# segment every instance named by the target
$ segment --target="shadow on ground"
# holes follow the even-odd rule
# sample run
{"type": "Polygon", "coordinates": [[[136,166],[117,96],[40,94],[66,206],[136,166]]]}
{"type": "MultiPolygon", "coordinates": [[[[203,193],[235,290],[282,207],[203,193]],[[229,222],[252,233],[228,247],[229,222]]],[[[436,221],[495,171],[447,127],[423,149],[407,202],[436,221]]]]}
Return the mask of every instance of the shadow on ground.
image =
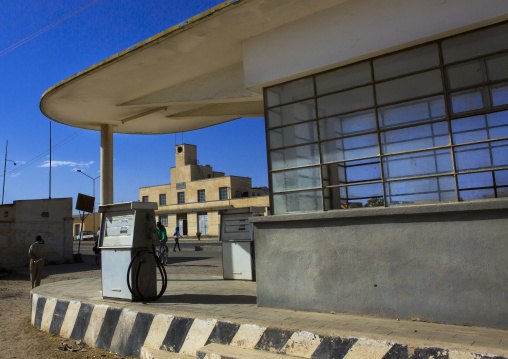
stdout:
{"type": "Polygon", "coordinates": [[[169,294],[164,296],[158,300],[158,303],[172,303],[176,304],[180,303],[191,304],[257,304],[256,296],[242,295],[223,295],[201,294],[187,294],[173,295],[169,294]]]}
{"type": "Polygon", "coordinates": [[[177,264],[181,263],[206,260],[215,259],[212,257],[168,257],[168,263],[169,265],[173,264],[177,264]]]}

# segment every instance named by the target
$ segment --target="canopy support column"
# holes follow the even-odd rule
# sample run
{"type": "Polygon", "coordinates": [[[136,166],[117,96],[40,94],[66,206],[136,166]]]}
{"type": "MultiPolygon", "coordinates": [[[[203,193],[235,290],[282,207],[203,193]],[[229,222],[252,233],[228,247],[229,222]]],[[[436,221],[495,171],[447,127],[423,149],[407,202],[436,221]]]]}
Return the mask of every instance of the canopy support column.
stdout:
{"type": "Polygon", "coordinates": [[[105,124],[101,126],[101,151],[100,166],[101,170],[100,191],[100,204],[102,205],[114,203],[113,188],[113,125],[105,124]]]}

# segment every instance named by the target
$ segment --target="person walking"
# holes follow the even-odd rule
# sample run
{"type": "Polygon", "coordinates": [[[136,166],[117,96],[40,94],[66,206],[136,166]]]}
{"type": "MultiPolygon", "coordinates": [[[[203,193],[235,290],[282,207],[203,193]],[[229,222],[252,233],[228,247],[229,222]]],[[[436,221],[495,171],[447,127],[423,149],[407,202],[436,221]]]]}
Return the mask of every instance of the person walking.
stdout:
{"type": "Polygon", "coordinates": [[[30,270],[30,276],[32,289],[40,285],[44,264],[44,257],[47,252],[47,248],[44,243],[44,241],[40,235],[37,234],[35,242],[30,247],[28,252],[30,260],[29,266],[30,270]]]}
{"type": "Polygon", "coordinates": [[[179,227],[176,227],[173,235],[175,242],[175,244],[173,250],[175,253],[177,246],[178,248],[178,250],[181,251],[181,249],[179,243],[179,238],[183,238],[182,237],[179,232],[179,227]]]}

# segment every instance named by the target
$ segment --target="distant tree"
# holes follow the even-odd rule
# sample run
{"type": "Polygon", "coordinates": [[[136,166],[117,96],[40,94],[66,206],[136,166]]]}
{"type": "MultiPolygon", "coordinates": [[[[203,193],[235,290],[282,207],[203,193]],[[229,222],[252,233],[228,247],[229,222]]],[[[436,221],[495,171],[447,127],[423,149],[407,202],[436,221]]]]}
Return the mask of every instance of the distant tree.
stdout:
{"type": "Polygon", "coordinates": [[[384,206],[384,199],[381,197],[375,197],[370,199],[369,199],[365,205],[363,206],[366,207],[373,207],[384,206]]]}

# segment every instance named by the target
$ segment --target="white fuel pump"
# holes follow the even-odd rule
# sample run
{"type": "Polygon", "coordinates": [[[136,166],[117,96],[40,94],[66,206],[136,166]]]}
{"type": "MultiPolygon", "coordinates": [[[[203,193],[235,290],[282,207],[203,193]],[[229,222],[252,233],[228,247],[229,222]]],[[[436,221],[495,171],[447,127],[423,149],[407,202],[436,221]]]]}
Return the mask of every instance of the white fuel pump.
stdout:
{"type": "Polygon", "coordinates": [[[167,286],[167,276],[164,265],[160,263],[154,252],[154,246],[156,242],[155,211],[158,207],[156,203],[138,202],[122,203],[99,206],[99,213],[102,213],[99,242],[102,255],[102,294],[104,298],[115,298],[133,301],[139,300],[144,301],[149,301],[157,299],[163,294],[167,286]],[[156,272],[158,268],[162,279],[162,290],[157,295],[157,279],[156,272]]]}

